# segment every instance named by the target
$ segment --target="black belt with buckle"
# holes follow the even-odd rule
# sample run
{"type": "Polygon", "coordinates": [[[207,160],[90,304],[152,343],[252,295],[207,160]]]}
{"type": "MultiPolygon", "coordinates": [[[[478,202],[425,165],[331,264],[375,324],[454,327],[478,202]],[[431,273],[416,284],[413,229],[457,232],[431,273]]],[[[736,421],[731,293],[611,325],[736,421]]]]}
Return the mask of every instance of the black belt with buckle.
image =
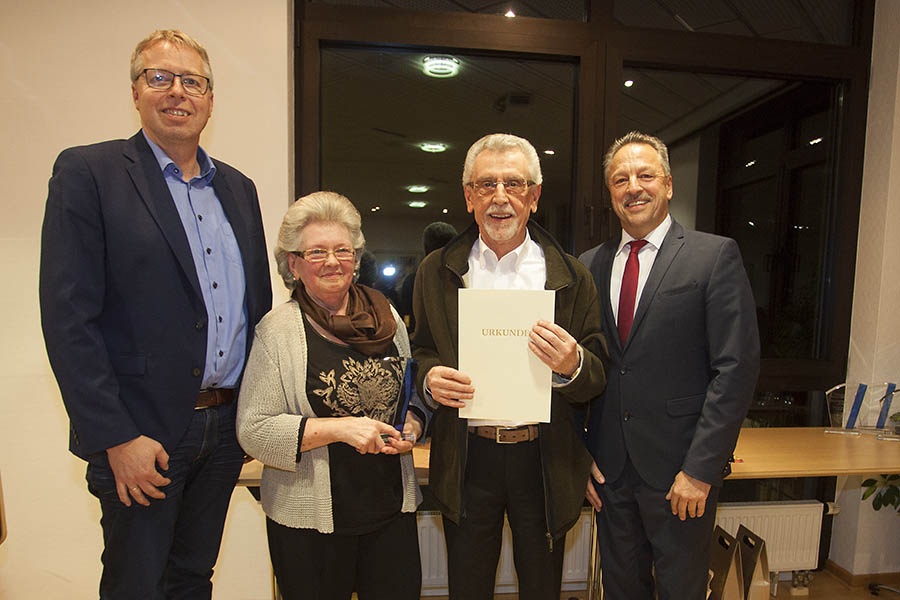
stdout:
{"type": "Polygon", "coordinates": [[[229,404],[234,401],[234,389],[228,388],[211,388],[209,389],[200,390],[195,406],[195,409],[214,407],[229,404]]]}
{"type": "Polygon", "coordinates": [[[490,439],[500,444],[516,444],[514,443],[533,441],[539,437],[539,426],[535,424],[530,424],[517,427],[489,426],[469,426],[468,432],[484,438],[490,439]]]}

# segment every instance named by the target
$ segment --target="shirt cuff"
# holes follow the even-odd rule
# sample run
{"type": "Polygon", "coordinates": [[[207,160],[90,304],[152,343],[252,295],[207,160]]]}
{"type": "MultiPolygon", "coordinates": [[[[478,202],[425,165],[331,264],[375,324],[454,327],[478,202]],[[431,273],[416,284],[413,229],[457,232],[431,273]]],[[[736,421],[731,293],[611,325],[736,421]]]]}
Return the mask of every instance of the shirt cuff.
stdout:
{"type": "Polygon", "coordinates": [[[567,377],[556,372],[553,372],[551,386],[557,388],[566,386],[579,375],[583,364],[583,352],[580,343],[577,347],[578,357],[578,365],[571,377],[567,377]]]}

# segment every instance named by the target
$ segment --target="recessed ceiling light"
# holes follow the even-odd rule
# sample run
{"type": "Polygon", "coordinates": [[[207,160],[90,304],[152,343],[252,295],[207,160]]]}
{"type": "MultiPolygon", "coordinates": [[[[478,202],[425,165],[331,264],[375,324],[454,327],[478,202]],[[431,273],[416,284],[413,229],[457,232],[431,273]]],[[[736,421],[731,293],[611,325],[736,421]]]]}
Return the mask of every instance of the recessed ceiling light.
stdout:
{"type": "Polygon", "coordinates": [[[427,206],[427,202],[421,201],[411,201],[407,203],[407,205],[412,208],[423,208],[427,206]]]}
{"type": "Polygon", "coordinates": [[[627,88],[629,88],[633,86],[634,85],[634,81],[631,79],[627,79],[626,81],[625,79],[624,86],[627,88]]]}
{"type": "Polygon", "coordinates": [[[516,17],[516,15],[512,9],[509,9],[504,15],[505,17],[512,18],[516,17]]]}
{"type": "Polygon", "coordinates": [[[551,155],[549,156],[555,155],[555,151],[551,149],[547,149],[542,152],[546,155],[551,155]]]}
{"type": "Polygon", "coordinates": [[[376,212],[380,210],[380,206],[375,206],[375,207],[370,208],[371,212],[376,212]]]}
{"type": "Polygon", "coordinates": [[[409,192],[414,193],[425,193],[430,189],[429,186],[423,185],[411,185],[406,188],[409,192]]]}
{"type": "Polygon", "coordinates": [[[748,223],[751,227],[755,227],[755,223],[752,221],[748,221],[748,223]]]}
{"type": "Polygon", "coordinates": [[[745,164],[745,168],[747,168],[751,167],[756,164],[756,160],[751,160],[745,164]]]}
{"type": "Polygon", "coordinates": [[[448,214],[449,210],[450,209],[445,208],[441,210],[443,214],[448,214]]]}
{"type": "Polygon", "coordinates": [[[458,74],[460,67],[460,61],[455,57],[444,55],[430,55],[423,58],[423,72],[431,77],[442,78],[452,77],[458,74]]]}
{"type": "Polygon", "coordinates": [[[808,141],[809,145],[814,145],[819,143],[823,141],[823,139],[822,137],[818,137],[808,141]]]}
{"type": "Polygon", "coordinates": [[[446,151],[448,147],[447,144],[438,142],[423,142],[417,146],[423,151],[431,153],[438,153],[446,151]]]}
{"type": "Polygon", "coordinates": [[[383,268],[382,273],[385,277],[393,277],[396,273],[396,268],[392,265],[388,265],[383,268]]]}

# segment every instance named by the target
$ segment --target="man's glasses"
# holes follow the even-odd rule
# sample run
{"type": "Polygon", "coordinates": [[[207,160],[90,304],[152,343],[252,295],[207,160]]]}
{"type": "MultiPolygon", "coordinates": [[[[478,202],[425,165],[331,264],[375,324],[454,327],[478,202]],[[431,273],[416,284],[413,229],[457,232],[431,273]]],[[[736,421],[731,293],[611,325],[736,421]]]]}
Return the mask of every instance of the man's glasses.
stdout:
{"type": "Polygon", "coordinates": [[[204,96],[209,89],[210,79],[201,75],[186,73],[178,74],[167,70],[154,68],[147,68],[142,71],[140,75],[144,75],[147,85],[151,88],[159,90],[169,90],[172,86],[176,77],[180,78],[182,87],[187,94],[197,96],[204,96]]]}
{"type": "MultiPolygon", "coordinates": [[[[630,183],[632,177],[625,175],[614,175],[610,181],[610,187],[620,190],[626,188],[630,183]]],[[[635,176],[639,185],[644,187],[652,183],[657,179],[663,177],[663,175],[648,173],[640,173],[635,176]]]]}
{"type": "Polygon", "coordinates": [[[313,263],[321,263],[325,262],[331,253],[338,261],[345,262],[354,261],[356,252],[353,248],[341,247],[333,250],[329,250],[322,248],[314,248],[303,251],[293,251],[291,253],[308,262],[313,263]]]}
{"type": "Polygon", "coordinates": [[[496,193],[498,186],[502,184],[506,194],[518,197],[524,196],[527,192],[530,185],[535,183],[519,178],[511,178],[500,181],[487,179],[474,182],[469,182],[467,185],[475,190],[478,195],[484,197],[488,197],[492,196],[496,193]]]}

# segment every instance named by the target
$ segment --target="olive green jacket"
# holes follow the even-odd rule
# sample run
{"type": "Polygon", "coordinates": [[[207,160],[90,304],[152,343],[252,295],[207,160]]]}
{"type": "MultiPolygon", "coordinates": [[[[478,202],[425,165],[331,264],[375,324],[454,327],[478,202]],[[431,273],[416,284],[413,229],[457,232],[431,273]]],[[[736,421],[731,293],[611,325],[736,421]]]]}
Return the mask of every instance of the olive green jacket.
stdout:
{"type": "MultiPolygon", "coordinates": [[[[528,226],[531,237],[543,249],[546,266],[546,289],[555,291],[555,322],[569,332],[581,345],[584,351],[581,371],[568,384],[552,389],[551,422],[540,424],[540,443],[547,524],[548,541],[558,538],[577,522],[584,497],[591,459],[582,440],[584,424],[573,419],[572,404],[584,405],[603,391],[605,384],[606,341],[603,335],[601,306],[591,274],[581,263],[565,253],[549,233],[532,222],[528,226]]],[[[417,270],[414,293],[414,311],[416,327],[412,336],[413,354],[419,365],[417,383],[420,395],[425,399],[424,378],[432,367],[441,365],[458,368],[458,289],[464,286],[462,276],[468,269],[468,256],[478,236],[478,227],[474,224],[443,248],[428,255],[417,270]]],[[[429,486],[443,514],[457,523],[466,515],[462,491],[467,455],[467,420],[458,416],[458,410],[440,405],[435,412],[432,433],[429,486]]]]}

